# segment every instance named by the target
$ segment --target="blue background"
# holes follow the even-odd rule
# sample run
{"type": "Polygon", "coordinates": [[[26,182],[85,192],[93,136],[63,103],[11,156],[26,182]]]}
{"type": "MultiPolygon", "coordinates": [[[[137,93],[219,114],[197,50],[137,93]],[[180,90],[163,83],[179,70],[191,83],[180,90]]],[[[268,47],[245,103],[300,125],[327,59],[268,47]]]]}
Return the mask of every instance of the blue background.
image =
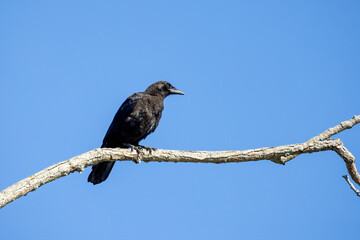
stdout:
{"type": "MultiPolygon", "coordinates": [[[[0,135],[1,166],[0,171],[0,189],[4,188],[49,166],[100,146],[109,125],[119,106],[132,93],[142,91],[153,82],[165,79],[184,92],[186,96],[171,96],[165,100],[165,108],[158,130],[141,143],[157,148],[185,150],[241,150],[302,142],[359,113],[360,61],[360,1],[344,1],[3,1],[0,5],[0,102],[1,106],[0,135]]],[[[0,210],[0,225],[1,239],[359,239],[359,221],[360,201],[341,177],[346,171],[343,160],[333,152],[323,152],[298,157],[284,166],[267,161],[235,164],[147,163],[120,162],[116,164],[108,180],[96,186],[87,183],[88,167],[83,174],[75,173],[44,186],[0,210]]],[[[356,127],[337,135],[355,156],[360,156],[359,138],[360,128],[356,127]]]]}

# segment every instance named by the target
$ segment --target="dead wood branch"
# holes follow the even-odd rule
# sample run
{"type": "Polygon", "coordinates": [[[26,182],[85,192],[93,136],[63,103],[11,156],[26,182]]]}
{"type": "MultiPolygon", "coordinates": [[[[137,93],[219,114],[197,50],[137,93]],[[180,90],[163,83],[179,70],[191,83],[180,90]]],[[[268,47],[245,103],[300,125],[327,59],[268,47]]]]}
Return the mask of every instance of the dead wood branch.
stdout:
{"type": "MultiPolygon", "coordinates": [[[[352,119],[342,122],[339,124],[333,127],[314,137],[307,141],[307,143],[329,139],[331,137],[347,129],[350,129],[355,125],[359,123],[360,123],[360,115],[354,115],[352,119]]],[[[285,157],[282,159],[283,163],[284,163],[291,160],[297,156],[298,155],[293,155],[285,157]]]]}
{"type": "MultiPolygon", "coordinates": [[[[99,148],[82,154],[65,161],[55,164],[35,174],[16,183],[0,192],[0,208],[22,196],[24,196],[28,193],[47,183],[76,171],[81,172],[87,167],[106,161],[134,161],[140,158],[146,162],[183,162],[206,163],[218,163],[243,162],[265,160],[270,160],[277,163],[284,163],[301,154],[333,150],[344,160],[350,176],[360,187],[360,176],[356,168],[354,156],[344,147],[341,139],[328,139],[332,136],[346,129],[348,129],[360,122],[360,116],[354,116],[351,120],[343,122],[306,142],[301,144],[296,144],[240,151],[193,151],[159,150],[153,151],[151,155],[146,151],[140,155],[127,149],[113,148],[99,148]]],[[[359,191],[354,187],[348,178],[345,178],[357,195],[359,191]]]]}

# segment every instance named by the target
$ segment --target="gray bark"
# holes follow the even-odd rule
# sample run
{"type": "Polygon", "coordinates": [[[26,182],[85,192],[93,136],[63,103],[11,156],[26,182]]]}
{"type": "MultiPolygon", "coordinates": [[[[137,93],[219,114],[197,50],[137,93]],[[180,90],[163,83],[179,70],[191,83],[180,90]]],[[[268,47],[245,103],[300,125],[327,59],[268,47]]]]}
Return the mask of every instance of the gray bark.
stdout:
{"type": "MultiPolygon", "coordinates": [[[[301,154],[325,151],[334,151],[344,160],[349,174],[353,181],[360,186],[360,176],[356,168],[355,162],[355,158],[345,147],[340,139],[328,139],[332,136],[342,131],[352,127],[360,122],[360,114],[349,120],[329,129],[317,136],[304,143],[240,151],[191,151],[163,150],[159,149],[149,154],[146,150],[140,154],[132,152],[128,149],[112,148],[98,148],[74,157],[70,159],[53,165],[12,185],[0,192],[0,208],[22,196],[26,195],[30,192],[47,183],[76,171],[81,172],[87,167],[106,161],[137,161],[142,160],[146,162],[183,162],[206,163],[218,163],[243,162],[265,160],[269,160],[275,163],[283,164],[301,154]]],[[[359,196],[359,192],[346,175],[344,177],[354,192],[359,196]]]]}

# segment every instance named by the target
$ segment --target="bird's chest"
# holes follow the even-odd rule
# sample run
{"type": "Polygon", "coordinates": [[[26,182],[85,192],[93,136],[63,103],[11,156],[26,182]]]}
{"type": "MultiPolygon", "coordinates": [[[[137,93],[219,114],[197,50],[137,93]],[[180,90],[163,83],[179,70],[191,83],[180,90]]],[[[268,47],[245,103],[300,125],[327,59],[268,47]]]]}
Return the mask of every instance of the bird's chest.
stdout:
{"type": "Polygon", "coordinates": [[[147,105],[149,106],[144,106],[131,113],[125,120],[125,122],[123,130],[125,130],[124,135],[131,136],[137,139],[140,138],[145,138],[149,134],[155,130],[159,123],[162,114],[163,106],[157,106],[147,105]]]}

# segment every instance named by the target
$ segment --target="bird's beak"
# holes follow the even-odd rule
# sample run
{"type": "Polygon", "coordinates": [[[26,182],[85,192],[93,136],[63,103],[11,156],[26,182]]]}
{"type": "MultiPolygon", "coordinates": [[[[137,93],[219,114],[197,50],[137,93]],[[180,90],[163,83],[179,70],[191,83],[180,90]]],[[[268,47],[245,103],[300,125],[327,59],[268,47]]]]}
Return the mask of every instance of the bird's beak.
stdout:
{"type": "Polygon", "coordinates": [[[181,91],[175,88],[171,88],[170,90],[169,88],[170,94],[174,94],[183,95],[185,94],[181,91]]]}

